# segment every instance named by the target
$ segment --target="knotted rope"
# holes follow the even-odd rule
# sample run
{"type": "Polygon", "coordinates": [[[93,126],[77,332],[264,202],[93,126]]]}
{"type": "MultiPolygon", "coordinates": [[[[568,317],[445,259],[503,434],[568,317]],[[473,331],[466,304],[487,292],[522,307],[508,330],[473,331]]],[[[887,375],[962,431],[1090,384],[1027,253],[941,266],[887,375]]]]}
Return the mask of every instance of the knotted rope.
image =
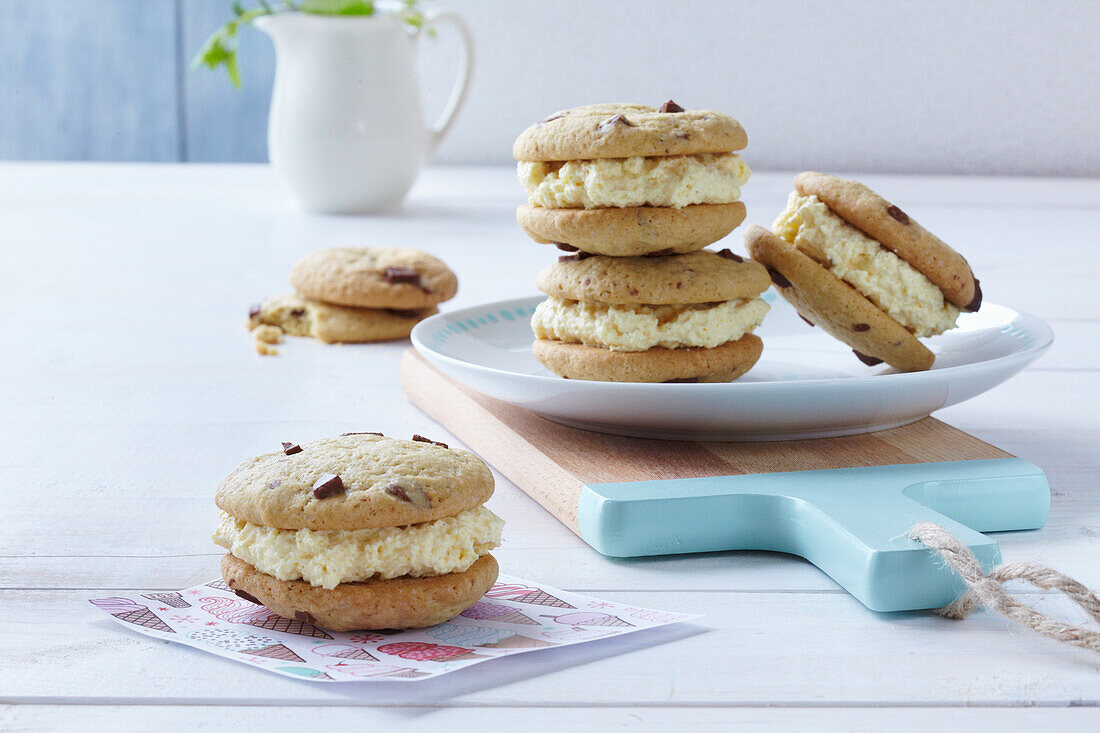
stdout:
{"type": "Polygon", "coordinates": [[[1013,580],[1024,580],[1041,589],[1061,591],[1089,614],[1096,621],[1100,622],[1100,598],[1079,582],[1057,571],[1035,562],[1012,562],[995,567],[987,574],[983,572],[979,562],[970,549],[943,528],[931,522],[921,522],[911,529],[908,536],[939,554],[945,563],[963,578],[968,588],[962,596],[949,605],[934,611],[945,617],[961,619],[983,606],[989,607],[1021,625],[1049,638],[1100,653],[1100,632],[1050,619],[1037,611],[1016,601],[1003,587],[1003,583],[1013,580]]]}

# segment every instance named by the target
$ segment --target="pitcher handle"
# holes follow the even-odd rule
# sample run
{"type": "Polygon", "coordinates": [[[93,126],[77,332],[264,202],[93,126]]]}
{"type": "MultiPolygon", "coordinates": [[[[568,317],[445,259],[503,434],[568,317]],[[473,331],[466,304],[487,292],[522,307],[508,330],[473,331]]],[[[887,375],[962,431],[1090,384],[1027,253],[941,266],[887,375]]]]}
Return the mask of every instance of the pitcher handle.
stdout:
{"type": "Polygon", "coordinates": [[[457,113],[465,102],[474,63],[474,45],[471,31],[465,22],[456,14],[446,9],[435,8],[425,11],[426,24],[449,23],[459,31],[462,43],[462,58],[460,72],[447,103],[435,125],[430,128],[431,136],[431,153],[438,146],[450,128],[457,113]]]}

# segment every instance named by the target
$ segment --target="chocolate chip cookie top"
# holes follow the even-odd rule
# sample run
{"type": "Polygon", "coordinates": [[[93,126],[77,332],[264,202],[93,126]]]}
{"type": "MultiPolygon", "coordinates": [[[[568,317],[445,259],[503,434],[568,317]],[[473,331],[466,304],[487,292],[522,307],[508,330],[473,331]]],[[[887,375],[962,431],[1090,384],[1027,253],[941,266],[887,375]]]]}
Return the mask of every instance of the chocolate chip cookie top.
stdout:
{"type": "Polygon", "coordinates": [[[215,498],[218,507],[235,517],[255,524],[283,529],[341,530],[404,526],[451,516],[484,503],[493,494],[494,480],[486,464],[470,452],[454,450],[416,435],[419,440],[402,440],[362,432],[301,444],[301,451],[289,454],[281,450],[244,460],[220,485],[215,498]]]}
{"type": "Polygon", "coordinates": [[[834,213],[884,246],[923,274],[944,293],[946,299],[965,311],[977,311],[981,304],[981,293],[978,283],[965,258],[937,237],[926,230],[903,211],[861,183],[817,172],[802,172],[794,180],[794,187],[799,194],[816,196],[834,213]]]}
{"type": "Polygon", "coordinates": [[[312,252],[301,259],[291,270],[290,282],[299,292],[312,299],[339,305],[370,308],[405,309],[428,308],[453,297],[457,291],[457,277],[440,259],[418,250],[386,247],[378,248],[339,247],[312,252]]]}
{"type": "Polygon", "coordinates": [[[515,159],[525,161],[554,161],[641,156],[663,156],[729,152],[743,149],[747,144],[747,136],[740,124],[730,116],[707,110],[684,110],[673,104],[666,103],[660,109],[644,105],[626,104],[603,104],[584,106],[558,112],[525,129],[514,143],[513,152],[515,159]]]}
{"type": "Polygon", "coordinates": [[[548,295],[562,298],[611,304],[638,303],[660,305],[707,303],[756,297],[771,285],[768,274],[762,265],[749,261],[739,261],[731,254],[724,255],[709,251],[699,251],[686,254],[670,256],[618,257],[573,255],[560,257],[559,262],[544,269],[538,280],[538,288],[548,295]]]}

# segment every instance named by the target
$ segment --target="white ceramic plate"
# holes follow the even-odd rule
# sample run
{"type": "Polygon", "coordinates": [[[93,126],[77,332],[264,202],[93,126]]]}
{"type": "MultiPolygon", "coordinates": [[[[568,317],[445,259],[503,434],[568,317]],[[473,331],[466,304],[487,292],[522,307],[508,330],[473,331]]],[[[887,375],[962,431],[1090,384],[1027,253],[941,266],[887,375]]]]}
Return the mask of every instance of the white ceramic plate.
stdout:
{"type": "Polygon", "coordinates": [[[411,339],[418,352],[445,374],[486,395],[532,411],[557,422],[589,430],[652,438],[743,441],[786,440],[854,434],[899,426],[924,417],[938,409],[964,401],[999,384],[1039,357],[1053,342],[1053,331],[1040,319],[986,301],[978,313],[960,315],[958,328],[924,342],[937,354],[934,367],[926,372],[900,373],[887,366],[865,367],[844,345],[803,322],[791,306],[770,291],[766,295],[773,308],[757,332],[764,342],[763,357],[749,373],[732,383],[631,384],[567,380],[550,373],[529,352],[533,339],[528,319],[544,295],[498,302],[435,315],[415,326],[411,339]]]}

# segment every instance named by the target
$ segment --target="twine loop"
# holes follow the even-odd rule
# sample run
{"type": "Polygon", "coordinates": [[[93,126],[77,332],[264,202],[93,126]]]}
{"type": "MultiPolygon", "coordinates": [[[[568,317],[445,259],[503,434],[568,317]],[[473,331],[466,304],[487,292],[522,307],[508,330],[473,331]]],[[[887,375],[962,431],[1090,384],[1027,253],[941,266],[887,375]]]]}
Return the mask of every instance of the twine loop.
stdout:
{"type": "Polygon", "coordinates": [[[1078,581],[1039,563],[1028,561],[1003,564],[984,574],[979,562],[969,548],[942,527],[931,522],[921,522],[911,529],[908,536],[938,554],[947,566],[956,571],[966,583],[968,589],[959,599],[935,612],[949,618],[962,619],[983,606],[993,609],[1015,622],[1043,636],[1100,653],[1100,631],[1068,624],[1052,619],[1014,599],[1004,587],[1003,583],[1014,580],[1023,580],[1043,590],[1054,590],[1062,592],[1090,615],[1093,620],[1100,622],[1100,598],[1078,581]]]}

